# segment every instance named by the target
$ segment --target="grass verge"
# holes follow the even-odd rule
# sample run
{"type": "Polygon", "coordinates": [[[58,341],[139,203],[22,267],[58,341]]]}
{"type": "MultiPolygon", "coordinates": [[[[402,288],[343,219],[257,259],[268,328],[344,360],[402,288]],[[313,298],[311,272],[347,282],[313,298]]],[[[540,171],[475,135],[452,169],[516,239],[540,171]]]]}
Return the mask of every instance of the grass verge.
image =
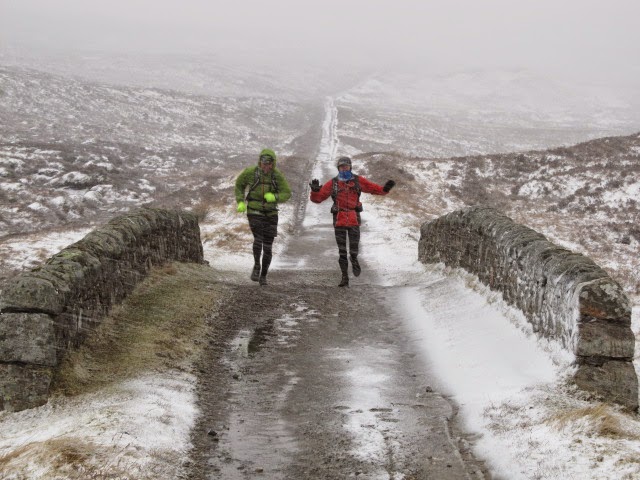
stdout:
{"type": "Polygon", "coordinates": [[[109,316],[82,346],[66,355],[53,380],[52,394],[75,395],[94,391],[113,382],[118,382],[147,371],[170,369],[190,370],[206,339],[206,324],[205,319],[222,296],[222,286],[218,282],[219,273],[204,265],[180,263],[173,263],[153,270],[150,274],[120,306],[114,308],[109,316]]]}
{"type": "Polygon", "coordinates": [[[597,436],[615,439],[636,440],[640,439],[640,432],[635,431],[628,423],[623,415],[616,411],[615,407],[604,403],[597,405],[574,409],[559,413],[546,421],[560,430],[569,429],[573,431],[579,431],[589,436],[597,436]]]}

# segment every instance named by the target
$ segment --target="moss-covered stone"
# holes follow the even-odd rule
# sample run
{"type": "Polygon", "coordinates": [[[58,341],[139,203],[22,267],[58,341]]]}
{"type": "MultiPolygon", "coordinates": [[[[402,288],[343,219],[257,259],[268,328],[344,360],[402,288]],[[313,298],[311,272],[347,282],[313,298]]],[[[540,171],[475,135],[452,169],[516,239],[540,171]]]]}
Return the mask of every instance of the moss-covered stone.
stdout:
{"type": "Polygon", "coordinates": [[[23,410],[27,408],[33,408],[47,403],[51,381],[53,376],[53,368],[44,366],[24,364],[0,363],[0,409],[6,410],[11,412],[23,410]]]}
{"type": "Polygon", "coordinates": [[[49,315],[36,313],[5,313],[0,315],[0,362],[14,363],[18,362],[28,364],[48,366],[54,367],[57,363],[55,335],[53,318],[49,315]]]}
{"type": "Polygon", "coordinates": [[[63,299],[52,282],[36,277],[26,275],[16,277],[3,288],[0,298],[0,312],[40,312],[55,315],[61,313],[64,308],[63,299]]]}

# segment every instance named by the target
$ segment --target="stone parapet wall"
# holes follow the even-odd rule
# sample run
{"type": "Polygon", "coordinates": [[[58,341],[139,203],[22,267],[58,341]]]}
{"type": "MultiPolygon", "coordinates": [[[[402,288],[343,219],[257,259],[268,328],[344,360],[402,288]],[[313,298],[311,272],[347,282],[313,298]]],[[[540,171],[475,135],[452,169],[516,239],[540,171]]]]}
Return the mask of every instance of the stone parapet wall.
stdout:
{"type": "Polygon", "coordinates": [[[127,215],[117,217],[47,260],[44,264],[12,279],[3,286],[0,292],[0,409],[19,410],[46,403],[53,372],[67,350],[81,344],[85,337],[99,325],[112,306],[123,300],[147,274],[151,267],[174,261],[203,263],[203,251],[197,217],[192,213],[146,208],[127,215]]]}
{"type": "Polygon", "coordinates": [[[534,230],[516,223],[496,210],[485,207],[471,207],[453,212],[422,225],[419,246],[419,260],[424,263],[443,263],[448,266],[462,268],[478,276],[483,283],[501,292],[506,302],[520,309],[539,335],[557,340],[575,355],[577,368],[574,380],[580,388],[598,393],[607,399],[634,409],[638,408],[638,380],[633,365],[635,341],[631,326],[631,304],[621,287],[589,258],[555,245],[534,230]]]}

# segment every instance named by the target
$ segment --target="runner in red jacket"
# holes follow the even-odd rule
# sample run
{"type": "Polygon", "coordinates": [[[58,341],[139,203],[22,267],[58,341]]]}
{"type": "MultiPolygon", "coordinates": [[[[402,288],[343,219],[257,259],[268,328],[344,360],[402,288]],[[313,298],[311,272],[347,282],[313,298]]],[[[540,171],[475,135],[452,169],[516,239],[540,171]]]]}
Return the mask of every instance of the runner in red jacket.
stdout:
{"type": "Polygon", "coordinates": [[[340,157],[337,163],[339,174],[321,187],[319,181],[314,178],[310,184],[311,189],[310,200],[315,203],[320,203],[332,196],[333,204],[331,209],[336,240],[339,252],[339,263],[342,274],[342,279],[339,286],[344,287],[349,285],[347,250],[347,237],[349,241],[349,252],[354,276],[359,276],[361,271],[358,259],[358,255],[362,206],[359,195],[363,192],[378,195],[386,195],[395,185],[394,180],[388,180],[383,187],[351,172],[352,164],[350,157],[340,157]]]}

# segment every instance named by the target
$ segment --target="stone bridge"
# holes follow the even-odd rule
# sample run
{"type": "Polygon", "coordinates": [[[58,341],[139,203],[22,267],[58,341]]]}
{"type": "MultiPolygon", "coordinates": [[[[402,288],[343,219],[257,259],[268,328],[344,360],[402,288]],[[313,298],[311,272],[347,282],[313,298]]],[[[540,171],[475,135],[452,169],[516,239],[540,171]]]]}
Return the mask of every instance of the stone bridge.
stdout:
{"type": "MultiPolygon", "coordinates": [[[[598,393],[606,399],[634,409],[638,408],[638,381],[633,365],[634,337],[630,327],[631,307],[620,286],[590,259],[554,245],[539,233],[517,224],[492,208],[474,207],[453,212],[421,226],[418,258],[425,263],[440,262],[472,272],[493,289],[501,291],[505,300],[522,311],[538,334],[558,341],[575,355],[575,382],[580,388],[598,393]]],[[[11,279],[0,292],[0,410],[17,411],[46,403],[52,376],[66,351],[79,345],[100,323],[112,306],[125,298],[153,266],[171,261],[204,262],[197,217],[191,213],[152,209],[143,209],[128,215],[118,217],[52,257],[41,266],[11,279]]]]}

